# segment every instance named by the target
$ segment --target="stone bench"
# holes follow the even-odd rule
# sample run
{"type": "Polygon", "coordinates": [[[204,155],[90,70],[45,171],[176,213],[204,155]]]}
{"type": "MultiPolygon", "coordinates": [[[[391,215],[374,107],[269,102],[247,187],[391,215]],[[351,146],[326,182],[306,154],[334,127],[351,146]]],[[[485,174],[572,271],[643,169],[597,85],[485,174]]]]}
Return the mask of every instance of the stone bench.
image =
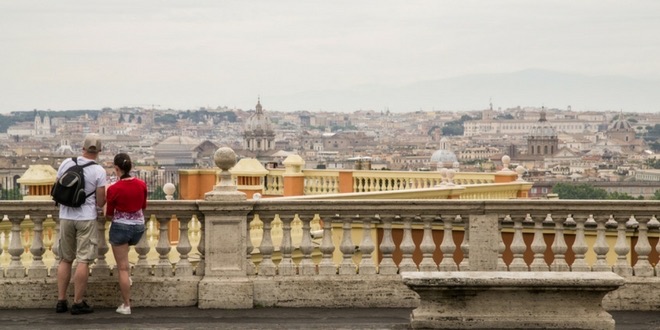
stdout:
{"type": "Polygon", "coordinates": [[[480,271],[476,272],[401,272],[405,284],[420,295],[420,304],[411,314],[411,327],[415,329],[428,328],[463,329],[520,329],[545,328],[594,329],[615,329],[614,318],[601,306],[602,299],[609,292],[616,289],[626,282],[623,278],[611,272],[513,272],[480,271]]]}

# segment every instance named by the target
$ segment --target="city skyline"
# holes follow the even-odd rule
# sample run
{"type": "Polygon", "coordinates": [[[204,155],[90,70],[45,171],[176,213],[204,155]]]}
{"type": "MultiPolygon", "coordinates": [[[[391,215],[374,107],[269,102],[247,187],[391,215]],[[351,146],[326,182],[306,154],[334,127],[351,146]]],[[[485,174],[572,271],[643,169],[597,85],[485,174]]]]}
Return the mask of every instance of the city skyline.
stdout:
{"type": "Polygon", "coordinates": [[[0,59],[4,63],[0,70],[0,113],[38,109],[66,110],[132,107],[186,109],[223,106],[250,109],[261,96],[265,108],[276,111],[351,111],[369,109],[402,112],[417,110],[474,110],[486,108],[491,101],[496,107],[541,106],[564,108],[571,106],[575,111],[621,110],[635,112],[657,112],[660,101],[654,92],[660,84],[660,64],[656,59],[660,51],[660,3],[645,1],[624,4],[612,1],[553,2],[531,3],[519,1],[457,1],[306,2],[289,1],[236,3],[156,1],[97,3],[67,0],[44,4],[33,1],[0,2],[0,59]],[[506,82],[520,94],[501,89],[506,77],[515,77],[506,82]],[[519,78],[531,72],[544,74],[519,78]]]}

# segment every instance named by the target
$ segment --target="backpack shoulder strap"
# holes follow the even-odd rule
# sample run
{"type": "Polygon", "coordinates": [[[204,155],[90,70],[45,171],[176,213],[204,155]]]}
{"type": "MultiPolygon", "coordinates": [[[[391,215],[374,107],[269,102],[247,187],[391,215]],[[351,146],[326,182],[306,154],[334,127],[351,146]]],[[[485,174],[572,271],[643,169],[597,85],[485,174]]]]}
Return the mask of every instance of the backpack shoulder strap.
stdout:
{"type": "Polygon", "coordinates": [[[92,162],[94,161],[90,162],[89,162],[81,166],[82,168],[92,165],[96,165],[96,162],[92,162]]]}

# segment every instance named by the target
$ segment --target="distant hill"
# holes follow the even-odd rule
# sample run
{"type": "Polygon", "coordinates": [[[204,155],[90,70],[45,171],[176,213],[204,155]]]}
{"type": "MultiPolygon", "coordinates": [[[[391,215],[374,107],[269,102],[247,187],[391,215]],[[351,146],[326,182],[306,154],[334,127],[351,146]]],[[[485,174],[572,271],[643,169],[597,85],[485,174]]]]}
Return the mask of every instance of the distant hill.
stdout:
{"type": "Polygon", "coordinates": [[[360,109],[384,110],[388,108],[392,111],[401,112],[421,110],[478,110],[487,108],[492,97],[493,107],[508,108],[518,106],[543,106],[564,109],[570,105],[576,111],[603,110],[621,110],[635,112],[660,112],[660,81],[634,79],[621,76],[590,76],[532,69],[509,73],[469,75],[439,80],[420,81],[412,84],[399,86],[389,82],[385,85],[364,85],[349,89],[337,90],[310,91],[280,96],[269,96],[268,103],[273,110],[305,110],[352,111],[360,109]]]}

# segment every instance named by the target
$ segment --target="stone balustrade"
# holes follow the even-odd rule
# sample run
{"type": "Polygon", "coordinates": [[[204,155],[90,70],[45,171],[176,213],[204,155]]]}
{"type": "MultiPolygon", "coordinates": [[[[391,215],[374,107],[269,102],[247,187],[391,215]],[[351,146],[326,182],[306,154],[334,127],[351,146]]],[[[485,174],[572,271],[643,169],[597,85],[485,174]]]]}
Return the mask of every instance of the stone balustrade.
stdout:
{"type": "MultiPolygon", "coordinates": [[[[467,189],[477,189],[459,198],[498,198],[502,199],[520,197],[526,197],[531,185],[520,178],[526,169],[519,167],[515,171],[508,168],[510,161],[507,155],[502,158],[504,168],[500,171],[491,173],[477,172],[458,172],[453,169],[442,169],[438,171],[391,171],[336,169],[321,170],[304,168],[305,161],[298,155],[291,155],[283,162],[284,168],[265,168],[254,159],[243,159],[231,169],[232,179],[239,191],[245,192],[249,199],[255,192],[265,197],[298,196],[315,196],[342,193],[368,193],[427,189],[437,187],[446,187],[461,186],[467,189]],[[518,182],[525,185],[511,196],[510,192],[494,194],[492,187],[496,184],[518,182]],[[490,187],[489,193],[478,193],[477,188],[490,187]]],[[[217,169],[200,170],[196,169],[179,170],[180,196],[184,199],[200,199],[207,192],[213,189],[215,182],[211,179],[216,173],[217,169]]]]}
{"type": "MultiPolygon", "coordinates": [[[[420,298],[404,285],[399,274],[403,272],[443,271],[570,272],[610,272],[626,278],[626,285],[604,296],[603,305],[610,310],[660,310],[660,299],[656,294],[660,288],[658,201],[466,200],[246,200],[149,201],[148,213],[157,224],[152,239],[146,236],[131,252],[135,306],[199,306],[203,308],[250,308],[256,306],[302,306],[415,307],[420,298]],[[169,221],[179,221],[178,244],[172,244],[169,221]],[[198,218],[201,237],[191,241],[191,226],[198,218]]],[[[55,277],[58,227],[57,210],[51,201],[1,201],[0,243],[0,281],[6,294],[0,304],[1,308],[50,307],[56,298],[55,277]]],[[[91,268],[90,297],[96,305],[115,306],[118,298],[113,261],[106,240],[100,239],[98,260],[91,268]]],[[[99,237],[107,237],[107,226],[99,226],[99,237]]]]}

